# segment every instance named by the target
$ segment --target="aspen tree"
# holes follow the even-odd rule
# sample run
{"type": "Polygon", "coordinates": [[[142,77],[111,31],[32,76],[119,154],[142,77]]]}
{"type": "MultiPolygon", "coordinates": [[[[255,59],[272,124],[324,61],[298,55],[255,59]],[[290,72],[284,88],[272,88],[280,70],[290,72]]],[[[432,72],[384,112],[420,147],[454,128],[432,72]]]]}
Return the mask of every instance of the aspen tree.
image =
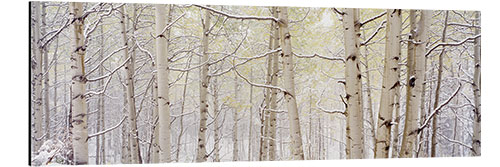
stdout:
{"type": "MultiPolygon", "coordinates": [[[[272,161],[276,160],[277,157],[276,152],[276,135],[277,117],[275,112],[271,112],[269,117],[270,121],[269,128],[270,135],[268,136],[271,140],[270,139],[268,143],[269,145],[268,151],[269,149],[269,158],[268,160],[272,161]]],[[[278,62],[279,55],[278,53],[274,53],[273,55],[272,53],[272,68],[271,85],[273,86],[277,86],[278,84],[279,60],[278,62]]],[[[273,50],[277,49],[280,47],[280,43],[279,26],[273,22],[272,24],[273,30],[272,28],[273,40],[273,50]]],[[[271,92],[270,104],[270,108],[273,110],[277,110],[277,96],[278,92],[276,89],[272,89],[271,92]]],[[[279,13],[277,11],[277,7],[272,7],[273,17],[277,18],[279,17],[279,13]]]]}
{"type": "Polygon", "coordinates": [[[291,140],[292,156],[294,160],[304,160],[304,156],[302,142],[302,138],[300,128],[300,124],[297,106],[296,99],[294,77],[294,65],[292,52],[291,39],[291,35],[289,31],[288,24],[288,7],[279,7],[279,22],[281,41],[282,50],[283,66],[283,77],[284,87],[286,91],[284,97],[286,105],[288,110],[288,114],[290,127],[290,136],[291,140]]]}
{"type": "MultiPolygon", "coordinates": [[[[129,142],[130,138],[130,134],[128,130],[128,120],[125,120],[124,124],[122,125],[121,138],[121,157],[120,162],[123,164],[129,164],[131,163],[130,146],[129,142]]],[[[122,84],[123,96],[123,106],[127,106],[127,95],[126,90],[127,90],[126,86],[122,84]]],[[[124,107],[123,110],[123,115],[128,115],[127,111],[127,107],[124,107]]]]}
{"type": "MultiPolygon", "coordinates": [[[[251,161],[252,149],[252,139],[253,121],[253,103],[252,98],[253,100],[253,87],[254,86],[250,85],[250,93],[249,98],[250,110],[249,108],[250,115],[249,120],[250,118],[249,127],[248,146],[248,161],[251,161]]],[[[254,80],[253,79],[253,68],[250,68],[250,81],[254,80]]]]}
{"type": "MultiPolygon", "coordinates": [[[[265,104],[265,108],[263,112],[263,133],[262,131],[263,136],[261,137],[260,154],[259,160],[261,161],[268,160],[268,157],[270,141],[269,138],[271,133],[270,124],[270,114],[273,113],[269,111],[270,107],[271,99],[271,93],[272,93],[270,89],[266,89],[265,92],[264,98],[265,104]]],[[[267,58],[267,64],[266,83],[267,85],[271,85],[273,72],[273,68],[272,59],[273,55],[268,55],[267,58]]],[[[275,22],[271,22],[270,29],[270,38],[268,46],[269,50],[272,50],[274,45],[273,41],[274,37],[273,37],[275,22]]],[[[271,8],[272,12],[276,12],[272,9],[271,8]]]]}
{"type": "Polygon", "coordinates": [[[391,131],[394,105],[396,92],[399,87],[399,63],[401,52],[400,38],[401,30],[401,10],[397,9],[388,9],[387,12],[386,40],[384,64],[384,71],[381,96],[380,101],[380,108],[378,118],[377,134],[375,148],[375,158],[389,158],[389,149],[391,145],[391,131]]]}
{"type": "MultiPolygon", "coordinates": [[[[435,93],[434,105],[434,109],[438,107],[439,103],[439,99],[441,83],[443,68],[443,57],[446,51],[444,47],[443,49],[439,55],[438,62],[439,66],[438,67],[438,72],[436,88],[435,93]]],[[[431,157],[436,157],[437,138],[438,124],[438,115],[437,115],[432,118],[432,134],[431,139],[432,137],[431,144],[431,157]]],[[[446,34],[448,19],[448,11],[446,11],[445,14],[444,26],[441,41],[444,42],[446,41],[446,34]]]]}
{"type": "Polygon", "coordinates": [[[214,143],[214,162],[220,162],[220,148],[219,143],[220,139],[219,134],[220,136],[220,131],[218,119],[219,112],[218,103],[218,95],[219,91],[217,87],[218,86],[218,82],[217,78],[215,78],[212,80],[213,84],[211,84],[213,89],[213,103],[214,111],[213,115],[215,116],[214,119],[214,139],[213,137],[214,143]]]}
{"type": "MultiPolygon", "coordinates": [[[[421,10],[420,18],[416,26],[411,26],[411,36],[409,43],[413,43],[409,45],[407,63],[408,69],[406,101],[406,116],[402,144],[400,152],[400,157],[405,158],[410,158],[414,156],[414,149],[416,146],[418,131],[419,116],[422,94],[423,81],[424,77],[424,71],[425,47],[428,41],[428,18],[430,17],[431,11],[421,10]]],[[[410,10],[410,24],[414,23],[416,18],[414,10],[410,10]]]]}
{"type": "MultiPolygon", "coordinates": [[[[207,160],[206,147],[206,136],[205,138],[207,127],[207,121],[208,103],[207,99],[208,89],[207,91],[208,85],[208,64],[204,64],[201,68],[200,83],[200,122],[198,132],[198,138],[196,162],[204,162],[207,160]]],[[[201,59],[200,63],[208,62],[208,42],[209,38],[210,20],[210,11],[205,10],[205,17],[203,20],[203,26],[202,45],[203,55],[201,59]]]]}
{"type": "Polygon", "coordinates": [[[32,2],[34,9],[33,23],[34,28],[33,32],[34,46],[34,60],[32,63],[32,68],[34,84],[33,110],[34,116],[33,114],[34,129],[32,135],[32,142],[34,146],[33,151],[37,152],[42,144],[42,139],[43,135],[42,126],[42,78],[43,75],[42,70],[42,50],[40,47],[40,20],[41,22],[40,2],[32,2]]]}
{"type": "MultiPolygon", "coordinates": [[[[128,116],[130,129],[129,127],[130,138],[131,158],[131,163],[137,164],[142,162],[140,155],[139,143],[137,127],[136,108],[135,104],[134,81],[133,75],[134,76],[135,69],[134,65],[135,61],[135,52],[132,47],[132,55],[128,55],[128,45],[127,30],[125,25],[127,21],[125,10],[124,12],[125,5],[120,8],[121,18],[121,28],[122,42],[126,47],[123,51],[124,56],[128,61],[125,66],[125,84],[127,88],[127,102],[128,111],[129,115],[128,116]]],[[[135,5],[134,7],[134,13],[135,11],[135,5]]],[[[131,25],[134,26],[136,25],[131,25]]]]}
{"type": "MultiPolygon", "coordinates": [[[[104,95],[99,93],[98,97],[98,101],[97,103],[98,109],[96,126],[97,132],[100,132],[105,127],[104,124],[104,117],[105,113],[104,106],[104,95]]],[[[105,153],[104,155],[105,147],[105,135],[102,135],[102,139],[100,134],[99,136],[96,136],[96,164],[100,164],[101,160],[104,164],[105,162],[105,153]],[[101,139],[103,144],[101,147],[101,139]],[[100,158],[101,154],[102,152],[102,159],[100,158]]],[[[100,38],[100,44],[103,48],[104,46],[104,37],[103,26],[101,23],[100,28],[100,33],[102,34],[100,38]]],[[[101,76],[104,75],[104,65],[102,65],[98,70],[98,74],[101,76]]],[[[99,59],[103,60],[104,56],[104,50],[100,48],[99,53],[99,59]]],[[[98,81],[99,87],[103,87],[104,85],[104,80],[100,80],[98,81]]]]}
{"type": "Polygon", "coordinates": [[[348,159],[359,159],[363,158],[363,142],[364,138],[363,131],[363,120],[362,115],[363,115],[361,99],[361,76],[359,64],[359,48],[360,44],[359,39],[359,34],[358,30],[360,25],[359,20],[359,10],[357,9],[348,8],[344,12],[343,18],[344,32],[344,40],[346,60],[345,70],[346,86],[345,84],[346,91],[347,109],[346,107],[347,117],[347,125],[346,129],[347,139],[347,146],[346,151],[348,159]]]}
{"type": "MultiPolygon", "coordinates": [[[[42,51],[43,63],[43,74],[44,72],[43,79],[43,104],[45,113],[44,118],[45,116],[44,122],[45,120],[45,138],[44,136],[45,141],[50,139],[51,138],[50,125],[50,117],[49,94],[49,87],[50,89],[49,80],[49,74],[48,69],[49,71],[48,54],[48,45],[44,48],[40,48],[42,51]]],[[[40,30],[42,35],[45,35],[47,27],[46,18],[47,13],[46,9],[47,5],[45,4],[48,2],[41,2],[42,9],[41,14],[41,26],[42,26],[40,30]]]]}
{"type": "Polygon", "coordinates": [[[71,64],[72,73],[71,90],[72,90],[71,97],[72,129],[73,160],[75,165],[83,165],[88,164],[88,147],[87,108],[86,99],[84,95],[86,92],[86,82],[84,61],[86,52],[86,46],[84,42],[83,30],[85,17],[82,17],[83,9],[81,2],[70,2],[70,15],[73,20],[73,36],[72,40],[74,49],[71,55],[72,66],[71,64]]]}
{"type": "Polygon", "coordinates": [[[168,69],[169,67],[168,56],[167,43],[169,34],[161,34],[166,25],[165,20],[166,13],[165,12],[165,5],[160,5],[156,5],[155,16],[156,25],[155,30],[157,35],[156,40],[157,63],[158,95],[158,111],[159,145],[160,153],[159,157],[159,162],[162,163],[170,162],[171,158],[171,153],[170,146],[171,148],[170,137],[170,112],[169,89],[169,82],[168,77],[169,73],[168,69]]]}
{"type": "MultiPolygon", "coordinates": [[[[473,118],[474,122],[473,124],[472,149],[472,156],[481,156],[481,100],[481,76],[480,72],[481,68],[481,37],[474,39],[474,75],[473,81],[474,103],[474,114],[473,118]]],[[[477,25],[480,25],[480,13],[479,11],[474,14],[478,23],[477,25]]],[[[477,35],[481,33],[480,28],[475,28],[475,34],[477,35]]]]}
{"type": "MultiPolygon", "coordinates": [[[[152,118],[152,122],[154,127],[152,143],[152,149],[151,151],[152,155],[151,159],[151,163],[159,163],[159,156],[160,152],[159,145],[159,128],[158,123],[159,119],[158,112],[158,85],[157,81],[153,83],[152,96],[153,105],[152,118]]],[[[154,74],[155,80],[157,80],[157,74],[154,74]]]]}
{"type": "Polygon", "coordinates": [[[238,93],[239,86],[238,81],[238,77],[236,74],[234,79],[235,84],[234,86],[235,104],[233,114],[233,125],[232,129],[233,133],[232,132],[233,138],[233,155],[232,160],[234,161],[238,161],[239,157],[238,156],[238,150],[239,152],[238,145],[238,120],[239,104],[238,93]]]}

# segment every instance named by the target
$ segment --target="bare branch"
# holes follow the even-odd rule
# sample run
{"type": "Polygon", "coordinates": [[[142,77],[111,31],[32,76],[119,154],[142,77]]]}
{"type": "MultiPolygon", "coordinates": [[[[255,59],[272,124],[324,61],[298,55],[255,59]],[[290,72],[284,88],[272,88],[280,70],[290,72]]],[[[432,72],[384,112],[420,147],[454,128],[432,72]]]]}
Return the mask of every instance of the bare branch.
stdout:
{"type": "Polygon", "coordinates": [[[362,46],[367,45],[367,43],[375,37],[382,28],[384,28],[384,26],[383,26],[386,22],[386,20],[385,20],[381,22],[375,31],[375,32],[372,33],[369,38],[359,44],[362,46]]]}
{"type": "Polygon", "coordinates": [[[345,63],[345,61],[343,57],[329,57],[320,55],[316,53],[315,53],[312,55],[301,55],[294,53],[292,54],[299,58],[310,58],[317,57],[328,60],[337,61],[341,61],[345,63]]]}
{"type": "Polygon", "coordinates": [[[383,16],[388,12],[386,11],[383,12],[375,16],[364,21],[360,23],[360,26],[362,26],[370,22],[379,18],[383,16]]]}
{"type": "Polygon", "coordinates": [[[95,137],[101,135],[102,135],[117,128],[118,127],[124,122],[127,117],[128,116],[124,116],[120,122],[116,125],[108,129],[92,134],[88,136],[87,140],[93,137],[95,137]]]}
{"type": "Polygon", "coordinates": [[[184,13],[178,17],[173,21],[166,26],[162,31],[161,33],[156,35],[155,38],[157,38],[163,36],[163,35],[167,29],[168,29],[173,25],[181,18],[187,13],[184,13]]]}
{"type": "Polygon", "coordinates": [[[436,49],[441,46],[457,46],[461,45],[470,40],[475,40],[477,38],[481,37],[481,34],[478,34],[472,37],[469,37],[457,43],[440,43],[436,45],[430,49],[429,50],[425,55],[426,58],[430,53],[436,49]]]}
{"type": "Polygon", "coordinates": [[[126,64],[131,58],[130,55],[122,64],[107,74],[106,75],[91,79],[87,79],[88,82],[92,82],[100,80],[108,77],[115,73],[115,72],[126,64]]]}
{"type": "Polygon", "coordinates": [[[460,90],[462,86],[461,82],[460,84],[459,82],[459,86],[455,91],[447,100],[442,103],[436,108],[433,111],[425,120],[421,126],[417,129],[418,132],[422,131],[429,123],[432,118],[446,105],[457,95],[460,90]]]}
{"type": "Polygon", "coordinates": [[[436,133],[438,134],[442,137],[448,141],[452,143],[461,145],[472,150],[472,146],[470,146],[459,141],[452,139],[451,139],[440,133],[436,133]]]}
{"type": "Polygon", "coordinates": [[[245,20],[243,19],[256,20],[270,20],[275,22],[279,22],[279,20],[278,19],[273,17],[257,16],[246,16],[234,15],[226,13],[222,11],[217,10],[213,8],[205,6],[193,4],[193,6],[195,6],[203,9],[208,10],[215,13],[223,15],[229,18],[240,19],[245,20]]]}

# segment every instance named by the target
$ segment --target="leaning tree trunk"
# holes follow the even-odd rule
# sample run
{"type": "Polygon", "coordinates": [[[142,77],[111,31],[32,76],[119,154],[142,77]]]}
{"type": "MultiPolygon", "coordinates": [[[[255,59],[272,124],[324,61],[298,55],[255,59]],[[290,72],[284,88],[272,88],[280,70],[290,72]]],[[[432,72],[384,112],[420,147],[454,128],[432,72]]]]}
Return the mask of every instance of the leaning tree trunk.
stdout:
{"type": "Polygon", "coordinates": [[[32,71],[34,74],[33,78],[34,82],[34,89],[33,110],[34,114],[33,119],[34,127],[32,139],[32,143],[34,147],[32,151],[37,152],[41,145],[42,145],[41,141],[43,136],[42,125],[42,75],[43,77],[42,68],[42,50],[40,47],[40,18],[41,14],[40,9],[40,2],[33,2],[34,12],[34,17],[33,21],[34,27],[33,33],[34,43],[34,62],[32,59],[32,71]]]}
{"type": "MultiPolygon", "coordinates": [[[[481,156],[481,100],[481,73],[480,75],[481,65],[481,38],[479,37],[474,40],[474,76],[473,81],[474,103],[474,116],[472,144],[472,156],[481,156]]],[[[480,25],[480,12],[476,12],[476,17],[479,27],[480,25]]],[[[480,34],[480,28],[475,28],[475,33],[476,35],[480,34]]]]}
{"type": "Polygon", "coordinates": [[[300,124],[298,110],[296,100],[295,88],[294,75],[294,65],[292,52],[291,39],[291,34],[289,33],[288,22],[288,7],[279,7],[279,23],[281,40],[283,63],[283,77],[284,87],[286,91],[284,93],[284,97],[288,112],[290,128],[290,132],[292,155],[293,160],[304,160],[304,156],[302,142],[302,138],[300,128],[300,124]]]}
{"type": "MultiPolygon", "coordinates": [[[[208,104],[207,100],[208,88],[208,64],[204,64],[201,69],[200,84],[200,122],[198,132],[198,140],[197,151],[196,162],[204,162],[207,160],[206,147],[206,140],[207,120],[208,104]]],[[[203,19],[203,32],[202,41],[203,55],[201,59],[200,63],[204,63],[208,61],[208,42],[209,38],[210,20],[210,11],[206,10],[205,13],[205,19],[203,19]]]]}
{"type": "Polygon", "coordinates": [[[389,158],[389,151],[391,144],[391,130],[395,96],[397,89],[399,89],[399,61],[401,53],[400,37],[401,31],[401,9],[389,9],[387,12],[386,41],[384,64],[384,70],[381,96],[380,101],[380,108],[378,117],[376,142],[375,147],[375,158],[389,158]]]}
{"type": "MultiPolygon", "coordinates": [[[[445,53],[445,49],[444,47],[439,56],[438,61],[439,66],[438,67],[438,72],[436,88],[435,93],[434,105],[433,108],[435,109],[438,107],[439,103],[439,99],[441,83],[442,78],[443,64],[443,57],[445,53]]],[[[437,145],[437,141],[438,121],[438,115],[437,115],[432,118],[432,134],[431,139],[432,137],[431,144],[431,157],[436,157],[437,150],[436,149],[437,145]]],[[[446,34],[448,19],[448,11],[446,11],[445,14],[445,18],[444,25],[441,42],[445,42],[446,40],[446,34]]]]}
{"type": "Polygon", "coordinates": [[[128,56],[128,39],[126,34],[127,30],[125,24],[127,22],[124,10],[125,6],[120,7],[121,17],[121,26],[122,42],[126,47],[123,51],[124,56],[127,61],[125,68],[126,72],[125,75],[125,84],[127,88],[127,101],[129,126],[130,134],[131,156],[131,163],[138,164],[142,163],[140,156],[139,142],[138,139],[139,138],[137,128],[137,121],[134,90],[134,78],[133,78],[135,70],[134,66],[135,60],[135,53],[136,52],[132,51],[132,55],[128,56]]]}
{"type": "Polygon", "coordinates": [[[158,88],[158,113],[159,117],[158,119],[159,137],[160,159],[160,163],[170,162],[171,158],[170,147],[171,147],[170,138],[171,138],[170,133],[170,109],[169,107],[170,103],[168,95],[169,95],[169,82],[168,77],[169,73],[168,68],[169,64],[168,59],[168,55],[167,44],[168,40],[167,38],[169,34],[161,34],[166,25],[164,17],[165,17],[165,5],[156,5],[156,12],[155,10],[156,18],[156,34],[158,35],[156,39],[157,51],[157,66],[158,88]]]}
{"type": "Polygon", "coordinates": [[[359,32],[355,31],[360,27],[359,18],[359,10],[350,8],[345,10],[343,21],[344,29],[344,39],[346,59],[345,75],[346,81],[345,86],[346,92],[347,106],[346,110],[347,114],[347,126],[346,130],[347,138],[347,147],[346,151],[348,159],[359,159],[363,158],[363,117],[362,119],[363,112],[361,106],[361,94],[360,90],[361,86],[361,76],[359,64],[359,48],[360,44],[359,39],[359,32]]]}
{"type": "Polygon", "coordinates": [[[87,108],[86,99],[84,95],[86,91],[86,81],[84,64],[86,47],[84,41],[83,31],[84,23],[84,19],[82,15],[83,10],[82,3],[76,2],[70,2],[70,15],[74,21],[73,24],[73,46],[74,50],[71,56],[72,67],[71,65],[73,77],[72,75],[71,89],[72,91],[71,98],[72,128],[73,161],[75,165],[83,165],[88,164],[88,145],[87,114],[87,108]]]}
{"type": "MultiPolygon", "coordinates": [[[[424,70],[425,48],[428,41],[428,18],[430,17],[431,11],[422,10],[419,22],[418,23],[418,27],[411,27],[411,35],[414,36],[414,41],[410,41],[408,56],[407,61],[408,70],[407,85],[406,113],[405,117],[406,117],[402,143],[400,153],[400,157],[405,158],[409,158],[413,157],[417,139],[419,124],[419,116],[424,78],[424,70]]],[[[415,16],[415,10],[410,10],[410,22],[414,22],[415,16]]]]}

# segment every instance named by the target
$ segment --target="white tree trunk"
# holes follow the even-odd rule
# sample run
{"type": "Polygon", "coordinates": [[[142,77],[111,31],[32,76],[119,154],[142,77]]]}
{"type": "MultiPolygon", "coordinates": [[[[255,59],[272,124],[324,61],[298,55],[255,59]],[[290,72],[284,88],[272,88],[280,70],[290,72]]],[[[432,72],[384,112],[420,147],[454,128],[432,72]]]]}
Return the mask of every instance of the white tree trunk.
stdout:
{"type": "MultiPolygon", "coordinates": [[[[408,52],[407,64],[408,68],[407,87],[407,94],[405,127],[404,128],[402,144],[400,152],[400,157],[405,158],[410,158],[414,156],[418,132],[419,122],[419,117],[423,86],[424,72],[425,47],[428,41],[428,18],[430,17],[431,11],[422,10],[418,26],[411,30],[411,35],[413,36],[416,43],[412,44],[415,46],[413,53],[408,52]]],[[[415,11],[411,10],[410,15],[411,23],[415,18],[415,11]]],[[[409,50],[410,52],[410,47],[414,47],[410,45],[409,50]]]]}
{"type": "Polygon", "coordinates": [[[401,10],[397,9],[388,9],[387,12],[386,40],[384,64],[384,71],[381,96],[380,101],[380,108],[378,118],[377,134],[375,148],[375,158],[389,158],[389,149],[391,145],[391,128],[393,115],[392,115],[395,103],[395,94],[399,86],[399,61],[401,53],[400,37],[401,31],[401,10]]]}
{"type": "MultiPolygon", "coordinates": [[[[122,126],[122,130],[121,135],[122,133],[121,144],[121,163],[124,164],[129,164],[131,163],[130,146],[129,144],[130,136],[128,129],[128,120],[125,120],[125,121],[122,126]]],[[[126,91],[127,87],[122,84],[123,94],[123,106],[128,106],[127,105],[127,96],[126,91]]],[[[124,107],[123,110],[123,115],[128,115],[126,107],[124,107]]]]}
{"type": "Polygon", "coordinates": [[[232,160],[234,161],[238,161],[239,157],[238,156],[238,150],[239,152],[238,145],[238,115],[239,109],[240,103],[239,105],[238,88],[239,86],[238,81],[238,77],[239,76],[235,75],[234,82],[235,82],[234,89],[235,101],[233,113],[233,125],[232,129],[233,133],[232,132],[233,144],[233,155],[232,160]]]}
{"type": "Polygon", "coordinates": [[[221,126],[219,129],[218,114],[219,116],[218,99],[218,90],[217,86],[218,86],[217,78],[213,78],[212,82],[214,83],[212,84],[213,90],[213,103],[214,113],[213,111],[214,119],[214,139],[213,137],[214,143],[214,162],[220,162],[220,148],[219,144],[220,140],[220,128],[222,128],[221,126]]]}
{"type": "MultiPolygon", "coordinates": [[[[474,156],[481,156],[481,73],[480,75],[481,69],[481,37],[475,39],[474,44],[474,76],[473,81],[474,103],[474,116],[472,144],[473,149],[472,154],[474,156]]],[[[480,12],[476,12],[476,18],[478,21],[478,25],[480,25],[480,12]]],[[[475,28],[475,35],[480,34],[480,28],[475,28]]]]}
{"type": "Polygon", "coordinates": [[[138,164],[143,163],[140,157],[140,153],[138,137],[136,112],[134,86],[134,80],[133,78],[135,70],[134,66],[135,60],[135,52],[133,51],[129,59],[128,51],[128,45],[127,30],[125,25],[127,21],[124,10],[125,6],[120,7],[121,17],[121,26],[122,42],[126,47],[123,51],[124,57],[129,60],[125,66],[126,73],[125,74],[125,83],[127,87],[127,91],[128,113],[130,135],[131,155],[131,163],[138,164]]]}
{"type": "Polygon", "coordinates": [[[155,5],[156,9],[155,13],[156,17],[156,27],[155,31],[158,36],[156,39],[157,59],[157,65],[158,87],[158,109],[159,121],[158,119],[160,154],[160,163],[170,162],[171,158],[170,127],[170,112],[169,89],[168,71],[169,61],[168,63],[167,36],[168,34],[160,34],[166,25],[165,19],[165,5],[155,5]]]}
{"type": "MultiPolygon", "coordinates": [[[[252,139],[253,121],[253,87],[254,86],[250,85],[249,106],[250,104],[249,113],[250,111],[249,124],[248,143],[248,161],[251,161],[252,149],[252,139]]],[[[250,76],[249,80],[252,81],[253,79],[253,69],[251,66],[250,71],[250,76]]]]}
{"type": "MultiPolygon", "coordinates": [[[[272,161],[276,160],[277,157],[276,152],[276,121],[277,117],[275,112],[271,112],[269,117],[270,121],[269,127],[270,135],[271,140],[267,143],[269,143],[269,158],[268,160],[272,161]]],[[[278,62],[279,54],[275,52],[272,56],[272,68],[271,85],[273,86],[277,86],[278,84],[278,78],[279,66],[278,62]]],[[[273,50],[279,48],[280,46],[280,42],[279,27],[277,24],[273,23],[273,27],[272,31],[273,37],[273,50]]],[[[277,93],[278,93],[276,89],[272,89],[271,91],[270,108],[273,110],[277,110],[277,93]]],[[[278,17],[277,7],[272,7],[273,17],[278,18],[279,16],[278,17]]]]}
{"type": "MultiPolygon", "coordinates": [[[[45,138],[44,136],[45,141],[51,138],[50,129],[50,116],[49,95],[49,91],[50,85],[49,85],[48,58],[48,49],[47,49],[49,45],[46,46],[46,47],[42,49],[43,65],[43,74],[44,72],[43,80],[43,104],[45,113],[44,118],[45,116],[44,122],[45,120],[45,138]]],[[[41,5],[42,5],[41,18],[41,34],[44,35],[46,34],[46,25],[47,27],[46,20],[46,3],[48,2],[42,2],[41,5]]]]}
{"type": "MultiPolygon", "coordinates": [[[[207,160],[206,149],[206,140],[207,120],[208,104],[207,100],[208,88],[208,64],[204,64],[201,69],[200,84],[200,122],[198,132],[198,140],[197,151],[196,162],[204,162],[207,160]]],[[[202,40],[203,56],[201,59],[200,63],[206,62],[208,59],[208,42],[209,38],[210,20],[210,11],[205,10],[205,19],[203,19],[203,33],[202,40]]]]}
{"type": "Polygon", "coordinates": [[[287,107],[290,127],[290,131],[292,158],[295,160],[304,160],[304,156],[303,149],[302,140],[298,110],[296,100],[295,88],[294,75],[294,65],[292,51],[291,39],[291,35],[288,28],[288,7],[279,7],[279,23],[281,40],[283,63],[283,77],[284,87],[286,91],[284,97],[285,102],[287,107]]]}
{"type": "Polygon", "coordinates": [[[346,130],[347,138],[347,147],[346,151],[348,159],[359,159],[363,158],[363,142],[364,138],[363,131],[363,114],[361,102],[361,76],[359,64],[359,47],[360,45],[359,38],[360,33],[355,30],[359,29],[359,10],[350,8],[344,11],[343,21],[344,29],[344,39],[346,59],[345,77],[346,79],[346,88],[347,110],[346,108],[347,116],[347,126],[346,130]]]}
{"type": "MultiPolygon", "coordinates": [[[[438,64],[439,64],[437,72],[438,72],[436,88],[435,92],[435,96],[433,109],[437,108],[439,104],[439,99],[441,83],[442,78],[443,66],[443,57],[445,53],[445,49],[444,47],[440,54],[438,60],[438,64]]],[[[438,119],[438,115],[435,115],[432,119],[432,131],[431,152],[431,157],[436,157],[437,150],[436,149],[437,145],[438,119]]],[[[445,14],[445,18],[444,25],[441,42],[445,42],[446,40],[446,34],[448,19],[448,11],[446,11],[445,14]]]]}
{"type": "Polygon", "coordinates": [[[72,68],[72,79],[71,83],[72,87],[71,100],[72,126],[73,161],[75,165],[83,165],[88,164],[88,144],[87,140],[88,136],[87,123],[87,109],[86,98],[83,96],[86,92],[86,83],[84,63],[86,46],[85,46],[83,33],[84,22],[84,18],[82,18],[82,14],[83,10],[82,3],[76,2],[70,2],[70,16],[75,20],[73,24],[73,46],[74,50],[71,56],[72,68]]]}
{"type": "Polygon", "coordinates": [[[43,132],[42,129],[42,75],[43,77],[42,68],[42,50],[39,43],[40,37],[40,22],[41,22],[40,18],[41,14],[40,9],[40,2],[32,2],[34,9],[34,17],[33,21],[34,27],[33,33],[34,43],[34,62],[32,59],[32,68],[34,84],[33,110],[34,116],[33,114],[34,131],[33,129],[32,143],[34,146],[32,151],[37,152],[40,147],[42,143],[43,132]]]}
{"type": "MultiPolygon", "coordinates": [[[[98,96],[98,100],[97,104],[98,108],[96,126],[97,132],[100,132],[105,127],[104,124],[104,113],[105,115],[104,106],[104,94],[99,94],[98,96]]],[[[102,135],[97,135],[96,138],[96,164],[100,164],[101,162],[105,163],[105,157],[104,153],[105,149],[105,134],[101,136],[102,135]],[[102,139],[102,144],[101,146],[101,141],[102,139]],[[102,153],[103,155],[101,155],[101,151],[102,153]]],[[[98,70],[99,76],[105,75],[104,74],[104,65],[102,65],[98,70]]],[[[99,58],[101,61],[104,57],[104,51],[102,48],[99,52],[99,58]]],[[[101,47],[104,47],[104,35],[101,35],[100,42],[101,47]]],[[[100,80],[98,81],[99,87],[104,87],[104,80],[100,80]]],[[[100,33],[103,34],[103,25],[100,25],[100,33]]]]}

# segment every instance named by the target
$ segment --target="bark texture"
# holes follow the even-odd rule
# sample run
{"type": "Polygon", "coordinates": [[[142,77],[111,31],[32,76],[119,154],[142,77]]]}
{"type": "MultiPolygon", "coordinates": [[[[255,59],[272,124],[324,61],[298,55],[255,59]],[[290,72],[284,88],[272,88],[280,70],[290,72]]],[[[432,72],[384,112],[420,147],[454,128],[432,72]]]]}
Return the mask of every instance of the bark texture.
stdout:
{"type": "MultiPolygon", "coordinates": [[[[472,139],[473,141],[472,145],[473,149],[472,154],[474,156],[481,156],[481,100],[481,77],[480,73],[481,69],[481,39],[480,37],[475,39],[474,44],[474,76],[473,81],[474,103],[474,114],[473,119],[474,117],[473,130],[473,135],[472,139]]],[[[479,20],[481,15],[480,12],[476,12],[476,19],[479,20]]],[[[479,28],[475,28],[475,33],[476,35],[481,33],[479,28]]],[[[480,25],[480,23],[476,24],[480,25]]]]}
{"type": "Polygon", "coordinates": [[[85,18],[82,17],[83,10],[82,3],[76,2],[70,2],[70,17],[75,20],[73,24],[73,36],[72,41],[74,50],[71,56],[72,65],[71,66],[72,71],[71,90],[72,90],[71,99],[72,127],[73,160],[75,165],[83,165],[88,164],[88,144],[87,140],[88,136],[87,123],[87,106],[86,99],[84,95],[86,92],[86,82],[84,62],[86,46],[84,42],[83,30],[85,18]]]}
{"type": "Polygon", "coordinates": [[[424,70],[425,48],[428,41],[428,19],[432,13],[431,11],[421,10],[420,14],[420,18],[416,26],[414,25],[416,17],[414,10],[410,10],[410,15],[411,37],[415,40],[408,43],[414,43],[409,45],[407,63],[408,68],[407,87],[407,92],[405,122],[402,144],[400,152],[400,157],[405,158],[409,158],[414,157],[419,125],[419,115],[421,108],[420,109],[424,77],[424,70]]]}
{"type": "Polygon", "coordinates": [[[287,107],[290,127],[290,132],[292,157],[295,160],[304,160],[304,156],[299,116],[296,100],[295,92],[294,71],[294,65],[292,52],[291,37],[288,26],[288,7],[279,7],[279,22],[281,41],[282,50],[283,66],[283,77],[284,87],[286,91],[284,97],[285,102],[287,107]]]}
{"type": "MultiPolygon", "coordinates": [[[[207,99],[208,89],[208,71],[209,67],[208,64],[204,64],[201,68],[200,81],[200,122],[198,132],[198,140],[197,151],[196,162],[204,162],[207,160],[206,147],[206,139],[207,121],[208,103],[207,99]]],[[[203,26],[202,43],[203,55],[201,59],[200,63],[207,62],[208,60],[208,42],[209,38],[210,20],[210,11],[205,10],[205,17],[203,20],[203,26]]]]}
{"type": "Polygon", "coordinates": [[[380,108],[378,117],[376,142],[375,147],[375,158],[389,158],[389,151],[391,144],[391,132],[394,104],[395,106],[395,94],[399,87],[399,63],[401,52],[400,38],[401,30],[401,10],[397,9],[389,9],[387,12],[386,41],[384,64],[384,76],[382,84],[382,89],[380,101],[380,108]]]}
{"type": "Polygon", "coordinates": [[[360,34],[358,30],[360,25],[359,20],[359,10],[357,9],[347,8],[344,12],[343,18],[344,32],[344,40],[346,60],[345,73],[346,83],[345,83],[347,106],[346,110],[347,114],[347,125],[346,129],[347,139],[347,146],[346,151],[348,159],[359,159],[363,158],[363,142],[364,138],[363,133],[363,114],[361,98],[361,76],[359,58],[360,60],[359,48],[360,44],[359,39],[360,34]]]}
{"type": "Polygon", "coordinates": [[[157,60],[158,94],[158,111],[159,145],[160,155],[159,162],[162,163],[170,162],[171,158],[171,145],[170,140],[171,136],[170,117],[169,85],[169,81],[168,77],[169,73],[168,69],[169,67],[167,46],[169,31],[166,30],[167,34],[160,34],[163,30],[166,25],[166,18],[165,5],[155,5],[156,9],[155,13],[156,17],[156,34],[158,35],[156,39],[157,60]]]}

